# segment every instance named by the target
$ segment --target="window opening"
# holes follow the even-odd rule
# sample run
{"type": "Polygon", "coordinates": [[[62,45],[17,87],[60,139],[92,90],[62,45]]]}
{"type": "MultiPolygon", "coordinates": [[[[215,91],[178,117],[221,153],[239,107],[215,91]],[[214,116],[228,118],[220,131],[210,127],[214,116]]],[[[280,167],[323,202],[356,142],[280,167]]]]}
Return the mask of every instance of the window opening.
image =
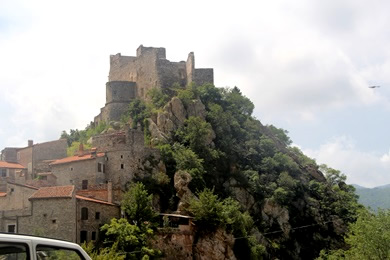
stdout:
{"type": "Polygon", "coordinates": [[[84,207],[81,209],[81,220],[88,220],[88,208],[84,207]]]}
{"type": "Polygon", "coordinates": [[[85,190],[88,188],[88,180],[82,180],[82,189],[85,190]]]}

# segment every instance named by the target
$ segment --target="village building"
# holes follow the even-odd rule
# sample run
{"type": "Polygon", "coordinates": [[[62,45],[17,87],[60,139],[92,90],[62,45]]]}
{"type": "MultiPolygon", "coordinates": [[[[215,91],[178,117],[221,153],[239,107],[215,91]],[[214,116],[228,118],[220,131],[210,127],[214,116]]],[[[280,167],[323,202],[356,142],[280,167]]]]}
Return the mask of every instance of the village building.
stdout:
{"type": "Polygon", "coordinates": [[[67,142],[65,138],[58,140],[36,144],[33,144],[32,140],[28,140],[28,146],[21,148],[4,148],[1,152],[1,160],[7,162],[12,163],[16,163],[21,165],[27,169],[27,175],[25,176],[26,180],[31,180],[36,178],[38,173],[43,172],[48,172],[50,160],[60,159],[67,156],[67,142]]]}
{"type": "Polygon", "coordinates": [[[9,181],[9,182],[24,183],[27,170],[25,167],[20,164],[16,163],[12,163],[4,161],[0,161],[0,192],[3,191],[3,190],[5,183],[9,181]]]}
{"type": "Polygon", "coordinates": [[[79,151],[79,154],[74,156],[68,157],[62,159],[56,160],[50,163],[51,172],[56,178],[56,182],[58,186],[70,185],[74,185],[77,190],[87,190],[90,186],[94,186],[107,183],[108,179],[106,173],[106,158],[105,153],[97,153],[95,148],[90,152],[79,151]]]}
{"type": "Polygon", "coordinates": [[[97,240],[99,233],[99,228],[104,224],[109,222],[111,218],[120,218],[120,210],[119,206],[111,202],[84,197],[76,194],[75,186],[69,185],[65,186],[43,187],[33,193],[28,199],[31,204],[31,214],[27,216],[22,216],[18,218],[18,225],[17,232],[25,234],[34,234],[54,238],[66,240],[78,243],[82,243],[86,241],[97,240]]]}
{"type": "Polygon", "coordinates": [[[0,192],[0,232],[4,232],[17,233],[19,225],[18,221],[20,217],[27,216],[31,215],[31,204],[28,199],[33,194],[39,189],[32,186],[9,182],[5,182],[2,186],[3,188],[0,192]]]}

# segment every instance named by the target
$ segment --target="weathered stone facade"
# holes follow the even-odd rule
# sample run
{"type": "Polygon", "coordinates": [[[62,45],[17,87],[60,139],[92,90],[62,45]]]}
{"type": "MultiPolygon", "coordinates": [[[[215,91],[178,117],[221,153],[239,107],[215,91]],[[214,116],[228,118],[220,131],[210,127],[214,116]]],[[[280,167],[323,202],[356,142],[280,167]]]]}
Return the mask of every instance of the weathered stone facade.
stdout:
{"type": "Polygon", "coordinates": [[[37,191],[37,188],[29,186],[12,183],[7,182],[5,186],[5,192],[1,192],[0,201],[0,231],[4,232],[8,232],[10,226],[14,226],[14,232],[18,232],[19,227],[18,218],[31,214],[31,204],[28,199],[31,195],[37,191]]]}
{"type": "Polygon", "coordinates": [[[120,209],[117,205],[104,201],[98,200],[76,195],[76,191],[74,186],[58,186],[50,188],[43,188],[35,192],[29,199],[31,206],[30,214],[26,214],[17,218],[18,224],[17,232],[20,233],[38,235],[81,243],[85,241],[96,240],[98,236],[99,227],[104,224],[109,222],[110,218],[116,218],[120,217],[120,209]],[[51,189],[51,192],[42,192],[42,189],[51,189]],[[61,190],[67,189],[67,193],[62,192],[61,190]],[[38,193],[46,195],[44,196],[40,195],[36,196],[38,193]]]}
{"type": "Polygon", "coordinates": [[[158,149],[147,147],[144,144],[144,135],[142,131],[126,128],[125,131],[121,131],[110,134],[99,135],[92,138],[92,145],[98,147],[98,151],[106,153],[106,167],[107,179],[112,181],[114,188],[119,187],[123,190],[125,190],[127,184],[137,177],[141,178],[147,174],[151,174],[155,172],[165,171],[165,168],[160,165],[160,155],[158,149]]]}
{"type": "Polygon", "coordinates": [[[119,53],[115,55],[110,55],[110,62],[109,81],[106,85],[106,103],[99,115],[95,117],[94,122],[98,123],[102,121],[118,121],[127,108],[129,102],[135,98],[146,99],[148,91],[152,88],[167,88],[176,83],[182,86],[192,83],[199,85],[206,83],[213,83],[213,69],[196,69],[194,53],[189,53],[187,61],[173,62],[166,59],[166,53],[165,48],[161,48],[145,47],[141,45],[137,50],[137,57],[127,56],[123,56],[119,53]]]}
{"type": "Polygon", "coordinates": [[[31,179],[35,178],[38,172],[42,172],[46,171],[43,162],[47,160],[51,160],[63,158],[67,156],[67,143],[66,139],[57,140],[43,143],[36,144],[34,145],[32,140],[28,140],[28,146],[23,148],[7,148],[3,149],[1,157],[7,162],[17,163],[20,164],[27,169],[26,179],[31,179]]]}
{"type": "Polygon", "coordinates": [[[87,154],[85,155],[69,157],[61,160],[57,160],[51,163],[51,169],[52,173],[56,178],[56,185],[62,186],[63,185],[75,185],[76,190],[87,189],[92,185],[92,186],[106,183],[108,181],[106,171],[105,160],[106,158],[104,154],[95,154],[96,155],[87,154]],[[84,181],[84,187],[82,186],[84,181]]]}

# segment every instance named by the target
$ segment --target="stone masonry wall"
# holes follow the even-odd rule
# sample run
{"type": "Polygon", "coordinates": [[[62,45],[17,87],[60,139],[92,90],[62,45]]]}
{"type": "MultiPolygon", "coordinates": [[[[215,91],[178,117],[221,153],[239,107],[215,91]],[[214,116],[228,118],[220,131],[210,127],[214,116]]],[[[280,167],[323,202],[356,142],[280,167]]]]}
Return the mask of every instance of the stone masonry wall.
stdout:
{"type": "Polygon", "coordinates": [[[8,183],[6,193],[7,191],[7,196],[3,197],[0,197],[0,210],[8,211],[9,210],[28,210],[31,208],[31,204],[29,200],[28,199],[33,193],[37,191],[37,189],[30,188],[23,186],[15,184],[8,183]]]}
{"type": "Polygon", "coordinates": [[[61,164],[56,164],[52,165],[52,171],[53,175],[57,177],[57,186],[70,185],[75,185],[76,190],[82,189],[82,180],[88,180],[88,185],[96,185],[104,183],[107,181],[106,174],[102,172],[98,172],[98,163],[105,164],[105,157],[98,157],[92,159],[77,161],[61,164]]]}
{"type": "Polygon", "coordinates": [[[20,217],[19,220],[19,233],[40,235],[52,238],[62,239],[67,241],[76,242],[77,227],[76,225],[77,221],[76,216],[76,198],[53,198],[51,199],[36,199],[32,200],[32,216],[20,217]]]}
{"type": "Polygon", "coordinates": [[[33,146],[33,156],[34,164],[41,161],[46,160],[61,159],[67,157],[67,140],[65,139],[59,139],[61,140],[56,140],[54,141],[37,144],[33,146]]]}
{"type": "Polygon", "coordinates": [[[87,231],[87,241],[92,241],[92,232],[96,232],[96,239],[98,238],[99,232],[99,228],[104,224],[109,223],[112,218],[120,218],[120,207],[118,206],[110,205],[101,203],[93,202],[81,199],[77,199],[77,228],[78,232],[77,237],[77,243],[81,242],[80,241],[80,231],[87,231]],[[88,220],[82,220],[81,215],[81,208],[88,208],[88,220]],[[96,213],[99,212],[99,219],[96,219],[96,213]]]}

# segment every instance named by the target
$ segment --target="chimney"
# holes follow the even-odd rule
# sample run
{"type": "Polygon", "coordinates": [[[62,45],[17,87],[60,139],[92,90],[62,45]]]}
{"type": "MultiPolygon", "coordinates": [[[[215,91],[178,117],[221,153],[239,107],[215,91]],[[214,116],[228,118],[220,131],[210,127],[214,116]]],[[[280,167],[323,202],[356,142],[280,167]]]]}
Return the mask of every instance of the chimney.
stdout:
{"type": "Polygon", "coordinates": [[[84,155],[84,148],[83,143],[80,143],[79,147],[78,156],[80,156],[80,157],[84,155]]]}
{"type": "Polygon", "coordinates": [[[90,152],[91,156],[91,158],[96,158],[97,156],[97,148],[91,148],[90,152]]]}
{"type": "Polygon", "coordinates": [[[107,191],[108,195],[107,199],[109,203],[112,203],[113,201],[112,194],[113,196],[112,191],[112,182],[110,179],[107,183],[107,191]]]}
{"type": "Polygon", "coordinates": [[[28,140],[28,147],[32,147],[33,145],[33,140],[28,140]]]}

